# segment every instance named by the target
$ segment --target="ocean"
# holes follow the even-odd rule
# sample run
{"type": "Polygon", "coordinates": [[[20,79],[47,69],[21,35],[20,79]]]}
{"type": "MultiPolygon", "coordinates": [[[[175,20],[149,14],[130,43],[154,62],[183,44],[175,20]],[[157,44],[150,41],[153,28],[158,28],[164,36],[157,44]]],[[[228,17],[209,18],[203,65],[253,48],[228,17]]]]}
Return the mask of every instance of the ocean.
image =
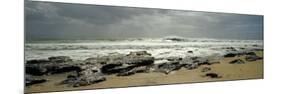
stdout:
{"type": "Polygon", "coordinates": [[[169,38],[136,38],[112,40],[61,40],[29,41],[25,43],[25,60],[40,59],[46,59],[52,56],[69,56],[73,59],[78,60],[84,60],[91,57],[95,57],[104,56],[112,54],[127,54],[133,51],[146,51],[152,54],[152,56],[158,59],[173,57],[179,57],[196,56],[205,57],[220,58],[226,53],[230,51],[224,48],[228,47],[232,47],[239,51],[239,50],[243,51],[253,49],[263,49],[263,40],[235,40],[219,39],[197,38],[169,38]]]}

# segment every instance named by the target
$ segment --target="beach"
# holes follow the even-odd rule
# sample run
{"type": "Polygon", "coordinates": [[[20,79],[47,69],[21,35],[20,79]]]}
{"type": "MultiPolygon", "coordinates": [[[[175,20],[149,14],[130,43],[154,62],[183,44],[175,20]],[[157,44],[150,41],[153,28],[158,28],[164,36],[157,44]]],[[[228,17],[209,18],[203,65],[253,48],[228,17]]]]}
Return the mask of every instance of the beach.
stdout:
{"type": "MultiPolygon", "coordinates": [[[[32,85],[25,88],[25,93],[34,92],[49,92],[53,91],[74,90],[94,89],[109,88],[125,87],[136,86],[159,85],[165,84],[188,83],[202,82],[219,81],[239,80],[248,79],[263,79],[263,59],[258,60],[249,62],[245,60],[245,55],[240,55],[242,56],[226,57],[219,60],[219,63],[208,65],[203,65],[199,66],[195,69],[189,70],[182,68],[178,70],[172,71],[171,73],[167,74],[159,72],[139,73],[127,76],[122,76],[110,75],[106,77],[106,81],[99,82],[94,84],[84,86],[74,87],[68,85],[64,85],[58,84],[65,80],[66,77],[71,74],[75,74],[75,72],[70,72],[58,74],[51,75],[37,76],[34,77],[38,78],[43,78],[49,80],[46,82],[32,85]],[[229,62],[237,59],[240,59],[246,62],[243,64],[230,64],[229,62]],[[216,73],[221,77],[209,77],[203,76],[207,73],[216,73]],[[207,67],[211,69],[206,72],[202,72],[202,70],[207,67]]],[[[257,56],[263,57],[263,51],[255,51],[257,56]]]]}

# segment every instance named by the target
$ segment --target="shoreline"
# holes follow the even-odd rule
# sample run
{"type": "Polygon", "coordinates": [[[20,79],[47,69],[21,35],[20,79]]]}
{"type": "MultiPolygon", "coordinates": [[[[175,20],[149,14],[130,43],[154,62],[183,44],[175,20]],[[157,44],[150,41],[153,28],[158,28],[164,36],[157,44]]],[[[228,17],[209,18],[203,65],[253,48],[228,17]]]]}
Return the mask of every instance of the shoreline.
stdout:
{"type": "MultiPolygon", "coordinates": [[[[207,82],[220,81],[242,80],[247,79],[263,79],[263,59],[250,62],[246,61],[244,56],[234,57],[226,57],[220,60],[220,64],[204,65],[200,66],[195,69],[189,70],[182,68],[178,70],[173,71],[169,74],[165,74],[160,72],[138,73],[134,74],[135,75],[124,76],[108,75],[106,81],[101,82],[85,86],[77,87],[71,87],[67,85],[57,85],[62,81],[70,74],[73,74],[73,72],[43,76],[38,76],[38,78],[42,77],[48,79],[48,81],[44,83],[36,84],[26,87],[25,90],[26,93],[41,92],[51,92],[67,90],[80,90],[95,89],[118,88],[126,87],[149,86],[159,85],[178,84],[182,84],[207,82]],[[202,77],[207,72],[202,72],[202,68],[208,67],[212,70],[207,71],[209,72],[216,73],[222,77],[218,78],[202,77]],[[240,59],[245,61],[245,64],[229,64],[229,62],[236,59],[240,59]]],[[[263,57],[263,51],[254,51],[258,56],[263,57]]]]}

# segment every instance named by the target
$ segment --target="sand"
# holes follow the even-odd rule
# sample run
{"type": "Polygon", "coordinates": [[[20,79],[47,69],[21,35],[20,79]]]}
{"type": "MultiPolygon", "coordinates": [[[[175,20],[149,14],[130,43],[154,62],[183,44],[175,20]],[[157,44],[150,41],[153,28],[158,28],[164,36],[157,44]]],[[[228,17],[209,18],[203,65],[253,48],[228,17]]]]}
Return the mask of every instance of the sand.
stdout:
{"type": "MultiPolygon", "coordinates": [[[[167,75],[163,73],[151,72],[153,73],[139,73],[129,76],[123,76],[121,77],[112,75],[107,77],[107,80],[99,83],[86,86],[76,87],[70,87],[66,85],[59,85],[57,84],[64,80],[68,74],[72,74],[73,73],[55,74],[57,75],[44,76],[42,77],[48,79],[48,82],[39,84],[36,84],[25,88],[25,92],[27,93],[34,92],[50,92],[54,91],[75,90],[92,89],[107,88],[126,87],[133,86],[156,85],[166,84],[187,83],[203,82],[218,81],[232,80],[253,79],[262,79],[263,77],[263,60],[259,60],[251,62],[246,62],[244,58],[246,57],[244,56],[240,56],[242,57],[226,58],[222,59],[219,64],[207,65],[200,66],[199,68],[191,70],[187,70],[183,68],[177,71],[175,71],[167,75]],[[203,77],[204,74],[211,72],[216,73],[223,77],[219,78],[215,78],[203,77]],[[247,63],[243,64],[229,64],[229,62],[233,60],[238,58],[243,60],[247,63]],[[206,72],[201,72],[202,68],[204,68],[205,67],[210,67],[211,69],[210,71],[206,72]]],[[[256,55],[263,57],[263,51],[259,51],[255,53],[258,54],[256,55]]]]}

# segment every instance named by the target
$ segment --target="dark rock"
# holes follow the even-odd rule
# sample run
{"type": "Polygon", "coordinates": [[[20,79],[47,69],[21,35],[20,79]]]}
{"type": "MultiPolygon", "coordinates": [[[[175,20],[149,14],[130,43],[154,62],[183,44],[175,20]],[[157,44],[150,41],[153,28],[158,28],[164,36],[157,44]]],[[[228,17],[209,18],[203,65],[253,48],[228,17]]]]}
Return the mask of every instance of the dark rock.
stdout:
{"type": "Polygon", "coordinates": [[[73,75],[68,76],[66,80],[62,81],[61,84],[67,84],[68,86],[77,87],[89,85],[101,82],[106,80],[106,79],[103,75],[103,74],[99,72],[100,71],[93,69],[95,70],[89,69],[85,69],[87,70],[83,70],[79,72],[77,76],[73,76],[73,75]]]}
{"type": "Polygon", "coordinates": [[[213,78],[221,78],[223,76],[220,76],[216,73],[207,73],[203,76],[213,78]]]}
{"type": "Polygon", "coordinates": [[[132,75],[136,73],[145,73],[149,72],[149,68],[146,66],[142,66],[140,67],[136,67],[128,71],[119,72],[117,75],[118,76],[127,76],[132,75]]]}
{"type": "Polygon", "coordinates": [[[244,64],[245,62],[243,60],[239,59],[235,59],[235,60],[229,62],[229,64],[244,64]]]}
{"type": "Polygon", "coordinates": [[[101,67],[101,72],[105,74],[112,74],[117,73],[121,71],[126,69],[128,67],[123,67],[122,64],[108,64],[101,67]]]}
{"type": "Polygon", "coordinates": [[[193,51],[186,51],[189,53],[193,53],[193,51]]]}
{"type": "Polygon", "coordinates": [[[133,52],[131,52],[126,56],[151,56],[151,54],[146,51],[137,51],[133,52]]]}
{"type": "Polygon", "coordinates": [[[182,66],[183,65],[179,64],[179,62],[166,62],[168,63],[164,63],[157,65],[157,71],[162,72],[166,74],[168,74],[173,71],[175,70],[179,70],[182,66]]]}
{"type": "Polygon", "coordinates": [[[46,79],[38,79],[34,78],[30,75],[25,75],[25,85],[28,86],[36,84],[43,83],[47,81],[46,79]]]}
{"type": "Polygon", "coordinates": [[[254,47],[258,47],[258,45],[251,45],[254,47]]]}
{"type": "Polygon", "coordinates": [[[238,54],[234,53],[228,53],[223,56],[225,57],[234,57],[238,54]]]}
{"type": "Polygon", "coordinates": [[[139,51],[137,52],[131,52],[130,54],[116,58],[112,57],[114,58],[109,58],[109,61],[101,67],[101,72],[105,74],[111,74],[118,73],[130,70],[136,67],[144,66],[148,66],[153,64],[154,62],[154,57],[150,56],[150,54],[145,51],[139,51]]]}
{"type": "Polygon", "coordinates": [[[246,61],[254,61],[263,59],[263,58],[256,55],[247,55],[245,58],[246,61]]]}
{"type": "MultiPolygon", "coordinates": [[[[49,62],[46,62],[42,63],[26,63],[25,66],[25,70],[27,74],[35,75],[39,76],[41,75],[52,74],[61,73],[73,71],[76,71],[80,69],[77,65],[71,62],[72,63],[65,62],[67,63],[63,63],[49,62]]],[[[37,60],[32,60],[35,61],[37,60]]]]}
{"type": "Polygon", "coordinates": [[[202,68],[201,72],[206,72],[211,70],[211,68],[209,67],[205,67],[203,68],[202,68]]]}
{"type": "Polygon", "coordinates": [[[216,62],[208,62],[210,61],[206,58],[200,57],[188,57],[186,58],[185,58],[180,62],[183,67],[189,70],[198,68],[200,65],[210,65],[216,62]]]}
{"type": "Polygon", "coordinates": [[[25,65],[25,71],[27,74],[36,75],[42,75],[47,74],[48,71],[47,68],[42,67],[44,66],[36,65],[32,65],[34,64],[30,65],[25,65]]]}
{"type": "Polygon", "coordinates": [[[245,55],[256,55],[256,53],[254,52],[246,52],[245,55]]]}
{"type": "Polygon", "coordinates": [[[169,38],[164,39],[166,40],[177,41],[184,41],[185,39],[173,37],[169,38]]]}
{"type": "Polygon", "coordinates": [[[27,64],[39,64],[50,63],[50,61],[48,60],[42,59],[38,59],[40,60],[29,60],[28,59],[27,64]]]}

